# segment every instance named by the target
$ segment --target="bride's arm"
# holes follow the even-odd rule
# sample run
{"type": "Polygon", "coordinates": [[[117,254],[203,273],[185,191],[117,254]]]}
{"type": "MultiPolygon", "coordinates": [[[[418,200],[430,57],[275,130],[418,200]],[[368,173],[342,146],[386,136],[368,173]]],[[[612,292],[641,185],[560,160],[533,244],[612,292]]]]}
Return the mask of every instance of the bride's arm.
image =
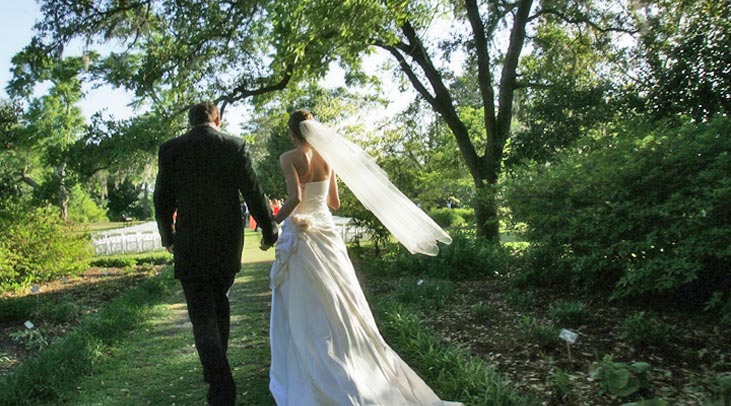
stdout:
{"type": "Polygon", "coordinates": [[[282,223],[291,213],[301,201],[301,190],[299,177],[293,165],[291,154],[285,153],[280,158],[280,165],[284,173],[287,189],[288,197],[281,207],[278,213],[274,218],[277,223],[282,223]]]}
{"type": "Polygon", "coordinates": [[[340,207],[340,201],[337,183],[336,173],[333,169],[330,176],[330,181],[328,197],[328,206],[332,209],[337,211],[340,207]]]}

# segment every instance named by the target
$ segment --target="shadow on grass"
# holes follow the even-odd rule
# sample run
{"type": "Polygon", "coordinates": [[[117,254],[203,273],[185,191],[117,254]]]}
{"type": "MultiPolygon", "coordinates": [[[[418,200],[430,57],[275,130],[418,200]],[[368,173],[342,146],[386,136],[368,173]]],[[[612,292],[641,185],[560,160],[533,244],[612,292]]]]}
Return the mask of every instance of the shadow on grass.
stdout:
{"type": "MultiPolygon", "coordinates": [[[[144,325],[118,344],[97,364],[93,375],[82,378],[76,391],[71,391],[64,400],[66,405],[109,405],[118,406],[175,404],[180,405],[204,405],[207,386],[204,382],[199,360],[193,344],[192,328],[189,321],[182,291],[178,285],[167,301],[155,307],[153,314],[144,325]]],[[[268,391],[269,349],[268,332],[269,310],[268,271],[270,262],[245,264],[237,278],[230,295],[232,307],[232,320],[229,350],[229,359],[238,388],[237,406],[266,406],[275,404],[268,391]]]]}

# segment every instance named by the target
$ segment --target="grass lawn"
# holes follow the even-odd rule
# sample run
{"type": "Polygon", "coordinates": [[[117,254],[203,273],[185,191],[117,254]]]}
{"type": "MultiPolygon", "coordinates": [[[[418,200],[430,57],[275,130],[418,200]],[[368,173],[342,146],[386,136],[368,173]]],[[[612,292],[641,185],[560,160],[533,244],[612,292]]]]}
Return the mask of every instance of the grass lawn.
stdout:
{"type": "MultiPolygon", "coordinates": [[[[132,332],[130,336],[111,348],[103,360],[95,365],[95,374],[80,379],[76,392],[66,404],[71,405],[205,405],[206,385],[203,381],[201,368],[193,343],[192,328],[188,319],[182,291],[178,286],[173,295],[153,309],[152,315],[142,329],[132,332]]],[[[274,249],[264,252],[258,249],[260,233],[247,232],[243,267],[237,278],[230,296],[232,305],[232,327],[229,358],[239,391],[238,405],[265,406],[274,404],[268,390],[269,347],[268,340],[268,325],[270,294],[268,288],[268,272],[274,253],[274,249]]]]}

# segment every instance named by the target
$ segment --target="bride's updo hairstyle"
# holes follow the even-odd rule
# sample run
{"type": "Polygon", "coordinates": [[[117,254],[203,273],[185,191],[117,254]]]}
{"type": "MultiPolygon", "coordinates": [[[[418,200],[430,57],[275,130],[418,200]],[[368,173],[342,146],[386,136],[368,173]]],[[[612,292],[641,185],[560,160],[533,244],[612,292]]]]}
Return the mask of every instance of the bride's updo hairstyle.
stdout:
{"type": "Polygon", "coordinates": [[[294,135],[295,138],[300,141],[305,141],[305,139],[301,132],[299,124],[304,120],[313,119],[313,115],[308,111],[303,109],[299,109],[291,113],[288,123],[288,126],[290,130],[294,135]]]}

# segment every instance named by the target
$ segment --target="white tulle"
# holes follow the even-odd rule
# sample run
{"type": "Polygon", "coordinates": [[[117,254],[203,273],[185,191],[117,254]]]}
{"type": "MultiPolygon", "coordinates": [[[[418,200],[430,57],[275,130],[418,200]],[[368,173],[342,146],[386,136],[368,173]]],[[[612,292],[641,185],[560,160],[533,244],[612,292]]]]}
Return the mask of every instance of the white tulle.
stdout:
{"type": "Polygon", "coordinates": [[[306,120],[300,123],[300,128],[304,137],[332,168],[366,208],[372,212],[393,235],[402,244],[412,253],[420,253],[433,256],[438,253],[438,241],[449,245],[452,241],[451,237],[389,181],[388,176],[366,152],[325,125],[314,120],[306,120]]]}

